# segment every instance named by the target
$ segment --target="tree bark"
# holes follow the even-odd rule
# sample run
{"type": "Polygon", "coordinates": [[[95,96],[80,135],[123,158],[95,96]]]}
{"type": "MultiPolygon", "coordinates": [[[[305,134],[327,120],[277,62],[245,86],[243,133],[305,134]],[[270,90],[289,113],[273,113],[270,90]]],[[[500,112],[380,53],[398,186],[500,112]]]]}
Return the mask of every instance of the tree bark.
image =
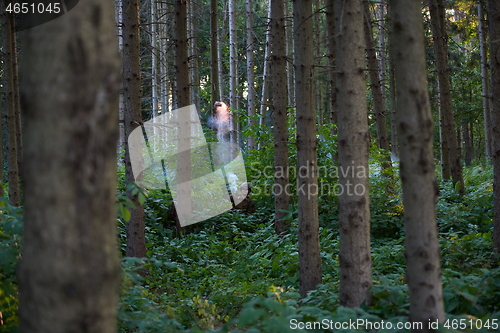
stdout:
{"type": "Polygon", "coordinates": [[[159,31],[160,47],[159,57],[160,59],[159,69],[160,75],[160,79],[161,105],[161,114],[165,114],[171,110],[169,105],[170,101],[171,87],[169,78],[169,74],[168,39],[168,31],[169,11],[165,2],[160,2],[160,12],[157,16],[161,18],[159,26],[160,32],[159,31]]]}
{"type": "Polygon", "coordinates": [[[323,84],[319,68],[323,68],[322,63],[322,56],[324,51],[321,48],[321,37],[322,15],[321,11],[323,6],[322,2],[318,1],[313,1],[313,55],[314,59],[313,68],[315,69],[314,78],[315,78],[313,91],[314,91],[316,115],[316,121],[318,126],[323,125],[323,109],[322,100],[323,84]]]}
{"type": "Polygon", "coordinates": [[[440,260],[436,218],[437,182],[435,175],[432,144],[433,136],[433,119],[431,114],[426,77],[425,52],[423,36],[423,26],[420,2],[409,0],[391,0],[394,29],[394,62],[397,85],[397,99],[398,129],[400,148],[400,169],[402,181],[405,223],[407,271],[406,277],[410,295],[410,321],[423,323],[423,329],[413,332],[435,332],[426,324],[437,320],[443,322],[445,318],[442,294],[440,260]]]}
{"type": "MultiPolygon", "coordinates": [[[[336,55],[335,32],[334,4],[334,0],[327,0],[326,5],[326,21],[327,31],[326,29],[327,37],[327,54],[329,70],[328,78],[329,104],[330,111],[329,116],[330,123],[337,125],[337,107],[336,84],[336,55]]],[[[332,128],[332,134],[336,133],[332,128]]]]}
{"type": "Polygon", "coordinates": [[[287,190],[289,181],[288,172],[288,135],[287,112],[287,86],[286,63],[286,42],[284,8],[284,4],[283,0],[271,0],[270,6],[271,14],[270,51],[271,55],[273,100],[274,132],[274,166],[275,172],[274,176],[275,216],[275,227],[277,235],[285,232],[285,221],[282,220],[287,214],[285,211],[289,209],[289,193],[287,190]]]}
{"type": "Polygon", "coordinates": [[[371,273],[370,227],[369,195],[368,190],[368,159],[369,137],[367,119],[365,72],[366,64],[363,25],[364,17],[361,0],[353,1],[335,0],[335,15],[337,55],[338,144],[339,153],[339,184],[343,191],[339,195],[340,251],[339,255],[340,267],[340,304],[347,307],[359,307],[363,302],[370,303],[371,273]]]}
{"type": "Polygon", "coordinates": [[[5,91],[5,98],[7,106],[6,118],[7,148],[9,195],[9,200],[11,205],[16,206],[20,205],[19,171],[18,156],[18,121],[17,123],[18,112],[16,100],[15,75],[15,66],[16,50],[13,48],[15,36],[14,31],[11,27],[13,23],[14,17],[5,11],[6,2],[2,2],[2,15],[3,47],[5,51],[4,59],[5,91]]]}
{"type": "Polygon", "coordinates": [[[442,175],[443,179],[447,180],[451,180],[451,168],[450,163],[449,148],[448,139],[446,133],[446,126],[445,128],[446,121],[442,107],[441,102],[441,97],[438,91],[437,101],[438,99],[438,109],[440,122],[439,123],[440,146],[441,158],[441,163],[442,175]]]}
{"type": "Polygon", "coordinates": [[[43,332],[52,333],[83,332],[116,333],[118,299],[121,281],[121,272],[116,233],[116,147],[118,136],[118,92],[120,84],[120,64],[113,15],[113,1],[88,0],[80,3],[78,8],[54,20],[26,31],[23,37],[22,88],[25,128],[25,207],[22,258],[19,265],[18,278],[20,293],[20,332],[43,332]]]}
{"type": "Polygon", "coordinates": [[[299,172],[297,178],[299,214],[298,218],[299,228],[299,274],[300,286],[299,291],[301,296],[305,297],[308,291],[315,289],[317,285],[322,283],[320,250],[319,241],[317,166],[317,143],[315,127],[314,84],[312,10],[312,0],[293,0],[294,52],[295,80],[295,86],[297,126],[297,134],[296,139],[298,159],[298,170],[306,170],[306,172],[299,172]]]}
{"type": "MultiPolygon", "coordinates": [[[[119,128],[119,136],[117,150],[118,156],[124,151],[126,143],[124,142],[126,141],[124,123],[124,111],[123,88],[123,82],[121,86],[120,85],[119,96],[118,108],[119,110],[118,114],[119,128]]],[[[122,0],[115,0],[115,18],[117,27],[118,47],[121,55],[123,48],[123,13],[122,0]]]]}
{"type": "MultiPolygon", "coordinates": [[[[293,59],[293,37],[292,24],[287,23],[285,26],[286,41],[285,43],[287,58],[287,84],[288,90],[287,94],[288,98],[288,106],[295,106],[294,89],[294,74],[293,61],[290,60],[293,59]]],[[[293,20],[290,16],[289,2],[284,2],[285,19],[287,22],[293,20]]]]}
{"type": "MultiPolygon", "coordinates": [[[[131,132],[142,123],[141,108],[141,74],[140,61],[139,0],[122,0],[123,30],[123,86],[124,116],[125,144],[125,176],[127,184],[134,184],[135,180],[131,164],[129,151],[128,138],[131,132]]],[[[129,189],[126,194],[132,201],[136,208],[131,210],[131,217],[127,224],[127,239],[126,256],[131,257],[146,257],[144,214],[144,208],[140,204],[137,196],[132,194],[129,189]]]]}
{"type": "MultiPolygon", "coordinates": [[[[389,47],[389,91],[391,115],[390,125],[391,127],[391,158],[394,160],[398,160],[399,156],[398,148],[397,129],[396,104],[396,83],[394,75],[394,61],[393,48],[394,40],[392,30],[392,24],[390,24],[388,37],[389,47]]],[[[387,10],[389,19],[390,21],[392,7],[389,5],[387,10]]]]}
{"type": "MultiPolygon", "coordinates": [[[[494,227],[493,231],[494,249],[500,256],[500,101],[496,98],[492,100],[492,111],[491,115],[492,119],[492,158],[494,170],[494,227]]],[[[492,96],[500,96],[500,4],[498,1],[488,0],[488,12],[490,49],[491,87],[491,92],[492,96]]],[[[498,257],[495,262],[498,263],[498,257]]]]}
{"type": "Polygon", "coordinates": [[[158,114],[158,104],[159,100],[158,95],[158,79],[157,66],[159,50],[157,46],[158,37],[157,36],[157,28],[156,30],[158,24],[156,16],[157,12],[156,0],[150,0],[150,18],[151,48],[151,81],[152,116],[154,122],[158,114]]]}
{"type": "MultiPolygon", "coordinates": [[[[233,111],[239,108],[237,91],[238,79],[238,65],[237,42],[236,17],[236,0],[229,0],[229,45],[230,61],[229,66],[230,94],[229,98],[230,102],[230,107],[233,111]]],[[[233,147],[237,147],[238,141],[238,137],[236,117],[233,112],[230,121],[231,123],[230,140],[233,147]]],[[[234,148],[231,150],[234,151],[234,148]]]]}
{"type": "MultiPolygon", "coordinates": [[[[270,66],[271,64],[270,55],[270,23],[271,11],[269,6],[268,17],[268,25],[266,31],[266,42],[264,60],[263,70],[262,87],[260,109],[260,115],[259,124],[261,128],[266,125],[267,111],[269,104],[268,97],[269,99],[270,66]]],[[[261,149],[262,142],[258,142],[258,149],[261,149]]]]}
{"type": "MultiPolygon", "coordinates": [[[[188,45],[187,24],[187,8],[188,4],[186,0],[175,0],[175,33],[176,55],[175,59],[176,63],[176,76],[177,88],[178,108],[182,108],[190,105],[190,94],[188,45]]],[[[178,178],[177,191],[179,197],[190,198],[182,202],[178,202],[176,209],[178,216],[183,216],[184,214],[191,215],[193,211],[192,208],[191,194],[192,190],[191,185],[192,166],[191,161],[191,156],[188,152],[187,154],[179,154],[177,169],[178,178]]],[[[179,151],[184,151],[189,152],[191,148],[191,133],[188,131],[178,131],[178,135],[179,151]]],[[[185,112],[179,112],[179,117],[178,121],[180,126],[185,129],[191,129],[191,122],[189,110],[185,112]]],[[[181,228],[180,224],[176,225],[179,231],[181,228]]]]}
{"type": "Polygon", "coordinates": [[[222,97],[220,92],[219,69],[219,39],[218,16],[218,0],[210,0],[211,20],[210,22],[211,26],[211,47],[210,51],[211,57],[211,89],[211,105],[214,106],[216,101],[222,101],[222,97]]]}
{"type": "MultiPolygon", "coordinates": [[[[365,37],[366,51],[368,63],[368,69],[370,81],[370,86],[372,94],[377,131],[377,140],[379,148],[389,151],[390,149],[387,132],[386,113],[385,93],[381,84],[380,75],[381,70],[377,57],[371,22],[369,2],[368,0],[363,0],[364,18],[364,25],[365,37]]],[[[382,169],[385,169],[391,166],[390,156],[387,162],[382,164],[382,169]]]]}
{"type": "Polygon", "coordinates": [[[473,143],[471,139],[471,124],[467,122],[464,126],[464,135],[465,155],[465,162],[468,166],[472,164],[472,161],[474,157],[474,150],[473,143]]]}
{"type": "MultiPolygon", "coordinates": [[[[247,108],[247,112],[249,119],[248,123],[248,127],[253,128],[256,122],[255,119],[255,88],[254,65],[254,61],[253,22],[253,0],[247,0],[246,3],[247,20],[246,24],[247,34],[247,52],[246,50],[247,58],[247,81],[248,87],[247,108]]],[[[251,150],[255,149],[255,138],[252,134],[248,138],[248,149],[251,150]]]]}
{"type": "Polygon", "coordinates": [[[485,139],[485,153],[487,158],[491,157],[492,150],[491,125],[490,97],[489,86],[488,62],[487,55],[486,32],[484,14],[484,0],[478,0],[478,27],[480,47],[481,64],[482,92],[484,125],[485,139]]]}
{"type": "Polygon", "coordinates": [[[195,105],[199,115],[200,111],[200,89],[199,62],[198,60],[199,56],[198,52],[197,33],[198,27],[196,14],[197,8],[196,0],[192,0],[188,2],[188,9],[189,37],[188,50],[190,74],[190,102],[195,105]]]}
{"type": "Polygon", "coordinates": [[[13,92],[15,116],[16,136],[16,143],[17,161],[19,177],[22,182],[23,164],[23,152],[22,129],[21,111],[20,100],[20,90],[18,58],[17,45],[15,29],[15,20],[11,19],[9,22],[10,35],[12,36],[11,41],[12,44],[11,47],[13,78],[13,92]]]}
{"type": "Polygon", "coordinates": [[[440,104],[440,108],[443,131],[442,137],[445,137],[448,145],[448,154],[450,162],[450,173],[454,184],[460,183],[460,193],[464,193],[465,190],[462,172],[462,168],[456,133],[456,129],[452,107],[451,92],[451,87],[448,63],[448,58],[447,35],[445,31],[445,12],[443,0],[429,0],[429,9],[431,18],[434,41],[434,47],[436,58],[436,68],[438,76],[440,104]]]}

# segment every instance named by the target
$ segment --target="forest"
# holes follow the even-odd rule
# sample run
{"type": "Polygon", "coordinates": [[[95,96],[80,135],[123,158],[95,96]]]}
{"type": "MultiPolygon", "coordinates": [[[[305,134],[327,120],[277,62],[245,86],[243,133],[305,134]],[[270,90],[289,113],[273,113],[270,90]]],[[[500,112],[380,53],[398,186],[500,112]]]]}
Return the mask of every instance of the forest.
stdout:
{"type": "Polygon", "coordinates": [[[0,332],[44,333],[307,332],[500,332],[500,1],[494,0],[83,0],[4,1],[0,3],[1,74],[0,205],[0,332]]]}

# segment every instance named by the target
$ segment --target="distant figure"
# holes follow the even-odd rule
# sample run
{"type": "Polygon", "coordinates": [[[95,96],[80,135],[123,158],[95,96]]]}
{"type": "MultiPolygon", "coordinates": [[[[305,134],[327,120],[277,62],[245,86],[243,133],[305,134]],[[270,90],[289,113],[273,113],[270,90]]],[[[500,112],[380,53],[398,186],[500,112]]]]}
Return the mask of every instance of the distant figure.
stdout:
{"type": "Polygon", "coordinates": [[[218,101],[214,103],[214,111],[213,115],[208,120],[207,124],[213,129],[217,136],[219,142],[230,142],[231,120],[231,114],[229,108],[226,103],[218,101]]]}

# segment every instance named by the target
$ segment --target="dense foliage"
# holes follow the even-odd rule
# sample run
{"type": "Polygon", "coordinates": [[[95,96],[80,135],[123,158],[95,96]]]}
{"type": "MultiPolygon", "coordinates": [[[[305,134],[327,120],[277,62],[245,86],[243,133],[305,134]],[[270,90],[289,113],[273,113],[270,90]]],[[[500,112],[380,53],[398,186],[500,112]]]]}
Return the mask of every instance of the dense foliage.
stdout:
{"type": "MultiPolygon", "coordinates": [[[[358,309],[343,308],[338,305],[338,255],[339,247],[336,199],[335,193],[321,195],[320,204],[320,230],[324,284],[300,301],[298,294],[298,238],[296,197],[292,196],[287,225],[289,232],[281,238],[275,234],[273,223],[273,200],[271,191],[262,190],[273,180],[261,172],[272,158],[272,146],[264,145],[261,150],[253,152],[246,157],[247,173],[254,186],[253,198],[258,208],[254,214],[231,211],[195,225],[182,235],[176,231],[174,223],[166,218],[171,199],[169,192],[157,190],[145,192],[136,187],[136,192],[145,202],[148,259],[123,258],[123,280],[119,314],[119,332],[163,332],[188,331],[195,332],[216,330],[222,332],[291,332],[291,322],[331,320],[340,323],[353,319],[365,319],[371,322],[390,321],[395,323],[407,321],[409,306],[405,275],[403,212],[400,184],[395,167],[381,174],[378,167],[382,157],[378,149],[372,148],[371,179],[372,250],[374,271],[373,302],[358,309]]],[[[438,204],[438,219],[442,252],[443,282],[445,308],[449,319],[480,319],[483,323],[500,316],[500,268],[491,267],[492,191],[492,171],[491,166],[478,164],[466,169],[467,194],[461,197],[451,183],[440,181],[440,196],[438,204]]],[[[17,295],[15,265],[20,256],[22,209],[11,207],[2,200],[0,227],[0,303],[3,319],[0,332],[16,332],[17,295]]],[[[324,137],[318,147],[319,165],[326,166],[319,182],[335,183],[335,141],[326,125],[320,130],[324,137]]],[[[125,226],[131,206],[124,195],[123,169],[119,167],[120,182],[118,190],[117,219],[119,242],[124,254],[125,226]]],[[[295,155],[295,147],[290,145],[291,164],[295,155]]]]}

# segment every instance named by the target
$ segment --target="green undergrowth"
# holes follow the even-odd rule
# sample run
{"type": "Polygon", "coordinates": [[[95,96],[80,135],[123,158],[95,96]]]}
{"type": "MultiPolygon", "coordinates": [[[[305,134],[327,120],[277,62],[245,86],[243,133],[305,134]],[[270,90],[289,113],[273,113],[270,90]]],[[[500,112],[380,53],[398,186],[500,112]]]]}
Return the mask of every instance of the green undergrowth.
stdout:
{"type": "MultiPolygon", "coordinates": [[[[366,320],[373,323],[390,322],[394,324],[408,322],[409,304],[408,291],[405,280],[404,231],[403,211],[400,186],[396,168],[370,175],[371,196],[373,273],[372,304],[358,309],[343,308],[338,304],[339,273],[338,258],[339,246],[337,210],[320,209],[320,231],[323,283],[303,300],[298,296],[298,247],[297,208],[293,197],[287,220],[288,233],[281,237],[274,234],[272,197],[259,194],[254,197],[258,208],[255,214],[247,214],[231,211],[196,225],[186,234],[177,237],[172,224],[165,222],[160,213],[149,215],[157,218],[148,221],[148,259],[142,262],[149,274],[123,289],[120,327],[123,332],[330,332],[330,328],[350,320],[366,320]],[[307,322],[325,322],[332,326],[316,329],[301,329],[292,323],[307,322]],[[139,301],[148,314],[141,317],[140,311],[130,312],[123,307],[139,301]]],[[[443,267],[443,294],[449,327],[440,327],[439,332],[497,332],[492,319],[500,319],[500,269],[492,267],[492,214],[491,189],[492,169],[487,166],[475,166],[464,170],[467,188],[466,194],[460,198],[454,185],[441,181],[437,215],[443,267]],[[454,330],[465,320],[477,324],[475,329],[454,330]],[[481,329],[476,328],[481,323],[485,323],[481,329]]],[[[334,330],[340,332],[410,332],[403,329],[358,329],[334,330]]],[[[163,193],[150,191],[148,200],[158,207],[163,193]]],[[[264,178],[257,181],[257,186],[261,186],[270,180],[264,178]]]]}
{"type": "MultiPolygon", "coordinates": [[[[338,221],[335,195],[326,195],[320,199],[320,231],[323,283],[301,300],[298,294],[298,235],[296,198],[292,198],[287,218],[288,233],[280,237],[275,234],[273,223],[273,197],[262,193],[254,196],[258,211],[252,214],[231,211],[192,226],[180,236],[166,213],[172,200],[167,191],[144,191],[121,183],[118,189],[117,220],[120,249],[125,249],[125,223],[131,203],[122,195],[126,188],[140,196],[145,203],[146,223],[147,259],[123,258],[123,277],[118,326],[121,332],[331,332],[330,328],[300,328],[293,323],[318,322],[335,326],[352,320],[366,320],[372,323],[395,323],[408,321],[409,305],[408,291],[405,281],[404,230],[400,185],[395,168],[370,175],[373,274],[372,303],[357,309],[342,308],[338,303],[339,275],[338,254],[339,250],[338,221]]],[[[456,185],[440,181],[437,213],[443,272],[443,296],[450,328],[441,327],[440,332],[499,332],[490,325],[493,319],[500,319],[500,269],[492,267],[492,167],[478,165],[464,169],[467,189],[465,196],[458,195],[456,185]],[[451,323],[460,323],[460,319],[483,323],[490,327],[472,330],[454,330],[451,323]]],[[[17,284],[15,278],[15,267],[19,257],[21,241],[22,209],[10,207],[5,201],[0,201],[0,309],[3,323],[0,332],[17,332],[17,284]]],[[[409,332],[396,329],[362,329],[341,329],[334,332],[409,332]]],[[[254,178],[250,169],[248,176],[259,187],[269,180],[254,178]]],[[[335,181],[335,175],[325,175],[326,181],[335,181]]],[[[320,154],[325,161],[333,156],[320,154]]],[[[377,165],[377,157],[370,164],[377,165]]]]}

